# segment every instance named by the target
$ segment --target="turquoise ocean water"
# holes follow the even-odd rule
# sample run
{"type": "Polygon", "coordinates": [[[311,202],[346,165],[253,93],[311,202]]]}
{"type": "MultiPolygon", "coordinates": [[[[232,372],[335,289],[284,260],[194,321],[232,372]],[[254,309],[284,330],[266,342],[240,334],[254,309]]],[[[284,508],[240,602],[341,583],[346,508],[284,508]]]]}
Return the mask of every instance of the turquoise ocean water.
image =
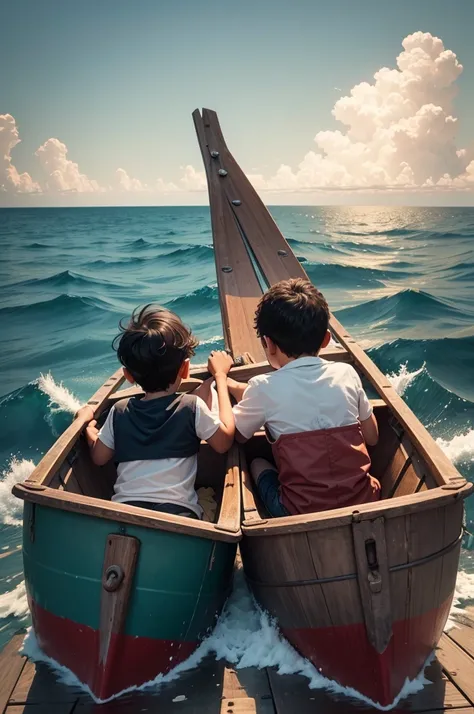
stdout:
{"type": "MultiPolygon", "coordinates": [[[[0,209],[0,339],[0,646],[28,619],[21,568],[21,504],[9,494],[14,481],[24,478],[70,420],[75,405],[84,401],[118,366],[111,344],[119,320],[140,304],[156,301],[179,313],[202,341],[194,362],[204,362],[210,349],[223,347],[208,207],[201,207],[151,208],[0,209]]],[[[464,475],[474,480],[474,208],[423,208],[273,207],[272,214],[314,283],[324,292],[333,311],[372,356],[464,475]]],[[[472,573],[470,542],[466,537],[461,566],[466,573],[472,573]]],[[[474,531],[474,498],[468,503],[467,528],[474,531]]]]}

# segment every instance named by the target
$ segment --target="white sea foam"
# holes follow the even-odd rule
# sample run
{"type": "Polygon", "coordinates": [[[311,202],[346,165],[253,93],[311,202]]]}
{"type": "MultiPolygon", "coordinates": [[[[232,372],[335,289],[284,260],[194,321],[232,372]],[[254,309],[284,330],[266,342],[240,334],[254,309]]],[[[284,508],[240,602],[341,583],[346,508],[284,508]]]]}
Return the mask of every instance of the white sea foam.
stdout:
{"type": "Polygon", "coordinates": [[[424,363],[422,367],[415,371],[411,372],[408,370],[407,363],[401,365],[398,373],[391,373],[387,374],[387,377],[399,395],[402,396],[408,387],[414,380],[419,375],[423,372],[425,365],[424,363]]]}
{"type": "Polygon", "coordinates": [[[11,461],[7,469],[4,470],[0,481],[0,522],[6,525],[17,526],[21,526],[22,522],[21,518],[22,502],[11,493],[13,486],[17,483],[26,480],[30,475],[35,467],[34,461],[23,459],[19,460],[15,456],[11,461]]]}
{"type": "Polygon", "coordinates": [[[450,441],[442,438],[437,438],[436,441],[446,454],[454,463],[463,461],[474,460],[474,430],[471,429],[465,433],[454,436],[450,441]]]}
{"type": "Polygon", "coordinates": [[[22,580],[13,590],[4,593],[0,595],[0,618],[4,618],[12,616],[22,619],[28,615],[28,605],[25,584],[22,580]]]}
{"type": "Polygon", "coordinates": [[[456,619],[464,613],[463,604],[474,599],[474,573],[468,573],[462,570],[458,572],[456,583],[454,597],[448,620],[446,624],[445,631],[449,631],[451,628],[456,626],[456,619]]]}
{"type": "Polygon", "coordinates": [[[74,414],[82,405],[77,399],[61,382],[57,385],[51,373],[45,375],[41,374],[37,382],[39,389],[50,398],[49,407],[52,412],[64,411],[69,412],[74,414]]]}
{"type": "Polygon", "coordinates": [[[44,661],[54,668],[60,681],[69,685],[79,686],[85,690],[98,702],[109,701],[133,690],[155,689],[175,679],[183,672],[196,668],[206,656],[213,654],[219,659],[224,659],[238,669],[249,667],[276,667],[279,674],[300,674],[307,677],[309,689],[325,689],[331,692],[357,698],[381,710],[390,710],[402,699],[421,690],[428,681],[422,672],[415,680],[406,682],[402,690],[391,705],[383,707],[350,688],[343,687],[337,683],[324,677],[311,663],[300,656],[287,641],[283,639],[271,617],[256,606],[245,583],[242,571],[237,570],[234,591],[213,632],[187,660],[179,665],[166,675],[159,675],[153,680],[138,687],[132,687],[119,693],[107,700],[99,700],[93,696],[88,687],[80,683],[75,675],[43,654],[39,648],[34,633],[30,630],[24,642],[23,653],[35,661],[44,661]]]}

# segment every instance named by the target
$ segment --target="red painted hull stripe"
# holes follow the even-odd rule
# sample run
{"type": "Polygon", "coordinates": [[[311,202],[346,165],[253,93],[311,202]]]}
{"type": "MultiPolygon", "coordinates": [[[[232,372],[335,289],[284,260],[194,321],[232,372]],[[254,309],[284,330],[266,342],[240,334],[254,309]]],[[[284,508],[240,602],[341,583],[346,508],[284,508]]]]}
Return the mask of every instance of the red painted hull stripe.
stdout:
{"type": "Polygon", "coordinates": [[[159,674],[168,672],[178,664],[188,658],[200,643],[147,638],[128,635],[112,635],[105,662],[99,662],[100,635],[99,631],[53,614],[38,605],[34,601],[30,601],[34,628],[39,645],[44,653],[72,671],[82,683],[88,685],[97,698],[106,699],[131,686],[140,685],[153,679],[159,674]]]}
{"type": "Polygon", "coordinates": [[[351,687],[373,700],[385,706],[392,703],[404,685],[406,678],[413,679],[417,676],[441,636],[451,606],[451,597],[439,607],[414,618],[393,622],[393,633],[390,643],[384,652],[380,654],[372,647],[367,638],[365,625],[360,623],[343,626],[323,628],[282,628],[282,632],[289,641],[302,655],[310,660],[325,677],[335,680],[343,686],[351,687]]]}

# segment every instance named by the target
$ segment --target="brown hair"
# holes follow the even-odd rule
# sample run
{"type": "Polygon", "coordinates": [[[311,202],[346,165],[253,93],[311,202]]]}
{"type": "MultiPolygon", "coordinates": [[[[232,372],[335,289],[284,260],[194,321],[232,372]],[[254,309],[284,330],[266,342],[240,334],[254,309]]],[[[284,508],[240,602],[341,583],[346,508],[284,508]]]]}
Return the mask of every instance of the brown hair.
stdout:
{"type": "Polygon", "coordinates": [[[280,281],[271,287],[262,297],[257,308],[255,320],[255,327],[259,338],[269,337],[288,357],[297,357],[303,354],[316,354],[320,348],[328,328],[329,318],[329,310],[328,305],[322,293],[313,286],[309,280],[299,278],[280,281]]]}
{"type": "Polygon", "coordinates": [[[175,313],[156,305],[149,304],[144,307],[135,309],[129,322],[125,327],[120,321],[121,334],[113,341],[119,360],[145,392],[151,392],[165,390],[176,380],[179,370],[185,360],[193,355],[198,342],[192,333],[175,313]]]}

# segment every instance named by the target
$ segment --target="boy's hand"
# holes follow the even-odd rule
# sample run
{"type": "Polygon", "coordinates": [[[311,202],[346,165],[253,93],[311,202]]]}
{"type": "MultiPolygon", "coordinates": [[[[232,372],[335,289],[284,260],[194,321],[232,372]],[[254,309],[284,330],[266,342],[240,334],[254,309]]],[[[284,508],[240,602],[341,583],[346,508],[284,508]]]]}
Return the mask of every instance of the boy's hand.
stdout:
{"type": "Polygon", "coordinates": [[[94,411],[92,407],[88,405],[82,407],[74,414],[74,419],[82,418],[85,422],[91,422],[94,418],[94,411]]]}
{"type": "Polygon", "coordinates": [[[97,440],[99,431],[97,427],[97,420],[92,420],[87,427],[85,431],[86,438],[89,445],[91,448],[97,440]]]}
{"type": "Polygon", "coordinates": [[[210,355],[208,362],[208,370],[214,377],[218,374],[222,374],[226,376],[232,367],[233,365],[233,359],[227,352],[223,351],[213,351],[210,355]]]}

